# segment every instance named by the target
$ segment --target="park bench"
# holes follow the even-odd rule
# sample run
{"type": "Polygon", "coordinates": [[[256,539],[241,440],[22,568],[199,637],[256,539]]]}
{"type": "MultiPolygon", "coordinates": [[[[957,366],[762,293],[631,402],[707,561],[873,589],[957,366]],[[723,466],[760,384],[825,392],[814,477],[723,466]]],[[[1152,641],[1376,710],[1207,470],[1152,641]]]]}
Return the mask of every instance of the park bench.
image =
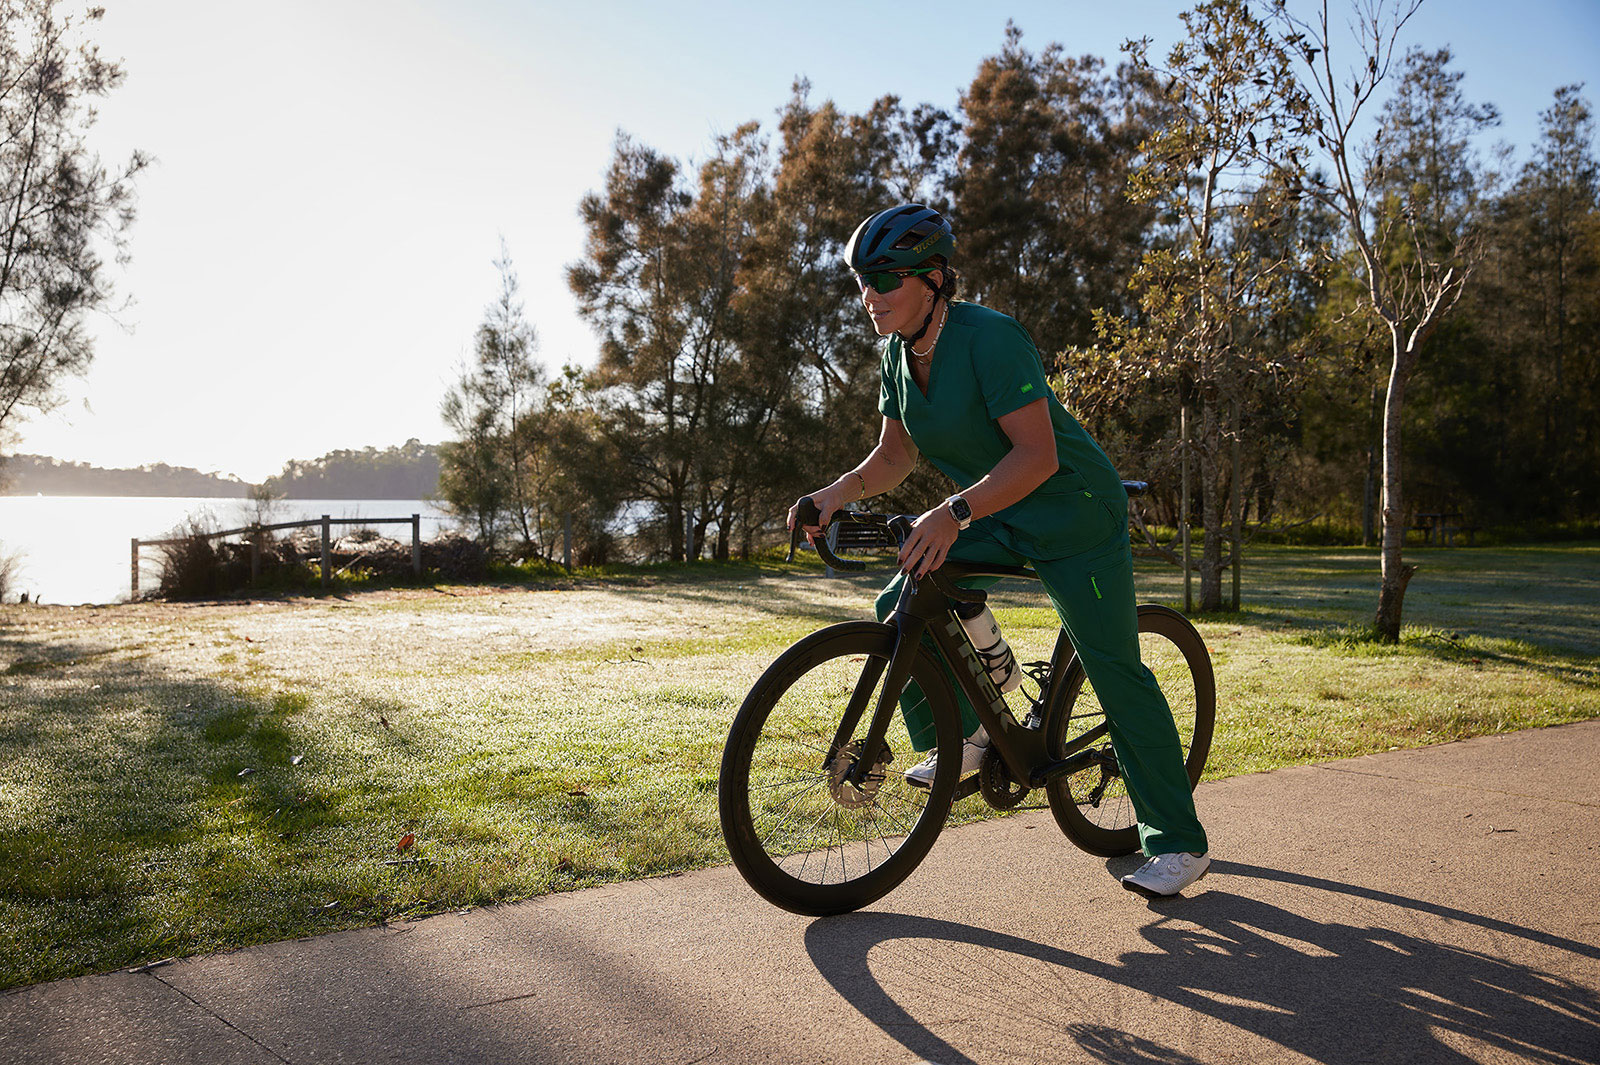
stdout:
{"type": "MultiPolygon", "coordinates": [[[[897,547],[892,535],[885,529],[872,526],[843,523],[836,523],[830,526],[827,536],[828,547],[837,555],[842,556],[848,551],[867,552],[897,547]]],[[[826,571],[829,578],[837,575],[831,564],[826,571]]]]}
{"type": "Polygon", "coordinates": [[[1423,532],[1425,544],[1452,547],[1455,534],[1465,534],[1469,545],[1475,543],[1475,534],[1480,526],[1463,523],[1463,513],[1450,511],[1419,512],[1412,529],[1423,532]]]}

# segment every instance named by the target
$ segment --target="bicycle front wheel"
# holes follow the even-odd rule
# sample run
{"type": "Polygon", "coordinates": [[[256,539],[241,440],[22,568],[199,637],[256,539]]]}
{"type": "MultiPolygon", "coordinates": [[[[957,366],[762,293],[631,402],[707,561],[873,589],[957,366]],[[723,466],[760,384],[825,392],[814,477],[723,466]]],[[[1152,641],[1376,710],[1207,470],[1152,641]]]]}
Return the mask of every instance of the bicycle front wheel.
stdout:
{"type": "Polygon", "coordinates": [[[755,890],[773,904],[797,913],[819,916],[851,911],[878,899],[904,880],[928,852],[949,811],[961,764],[961,736],[954,703],[934,662],[919,648],[911,674],[929,697],[940,756],[932,787],[912,786],[903,773],[923,757],[913,747],[900,711],[895,707],[884,743],[872,753],[864,745],[895,643],[895,629],[877,623],[853,622],[828,627],[798,642],[772,664],[753,687],[735,718],[724,753],[719,780],[719,811],[724,837],[736,867],[755,890]],[[848,730],[840,729],[853,702],[860,711],[848,730]],[[864,780],[852,772],[862,760],[868,763],[864,780]]]}
{"type": "MultiPolygon", "coordinates": [[[[1065,689],[1046,727],[1048,748],[1056,759],[1071,747],[1086,746],[1099,754],[1095,765],[1054,781],[1046,787],[1049,804],[1060,828],[1077,847],[1101,857],[1117,857],[1139,849],[1137,819],[1111,744],[1104,711],[1076,657],[1061,680],[1065,689]]],[[[1173,712],[1191,788],[1198,784],[1212,743],[1216,703],[1215,682],[1210,656],[1200,635],[1182,614],[1161,606],[1143,605],[1138,608],[1140,652],[1143,663],[1154,674],[1173,712]]]]}

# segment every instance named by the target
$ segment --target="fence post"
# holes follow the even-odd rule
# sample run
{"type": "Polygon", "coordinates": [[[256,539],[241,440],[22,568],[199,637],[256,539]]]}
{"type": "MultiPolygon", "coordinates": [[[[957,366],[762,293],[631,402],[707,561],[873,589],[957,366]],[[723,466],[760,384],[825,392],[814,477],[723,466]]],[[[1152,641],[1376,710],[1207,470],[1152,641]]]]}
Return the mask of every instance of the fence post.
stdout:
{"type": "Polygon", "coordinates": [[[563,514],[563,566],[569,573],[572,569],[572,517],[570,511],[563,514]]]}
{"type": "Polygon", "coordinates": [[[325,513],[321,518],[321,585],[326,588],[330,581],[331,568],[330,547],[330,526],[331,516],[325,513]]]}
{"type": "Polygon", "coordinates": [[[139,594],[140,576],[140,538],[132,538],[131,545],[130,594],[130,599],[137,599],[139,594]]]}
{"type": "Polygon", "coordinates": [[[1184,613],[1191,614],[1193,609],[1190,536],[1189,521],[1189,476],[1190,462],[1189,457],[1188,408],[1185,400],[1180,410],[1181,493],[1180,519],[1182,546],[1182,561],[1184,573],[1184,613]]]}
{"type": "Polygon", "coordinates": [[[412,530],[412,567],[414,575],[420,576],[422,572],[422,561],[420,531],[420,514],[414,512],[411,516],[412,530]]]}
{"type": "Polygon", "coordinates": [[[253,586],[258,582],[260,573],[260,563],[262,543],[262,531],[259,524],[253,528],[251,538],[251,581],[253,586]]]}
{"type": "Polygon", "coordinates": [[[1243,495],[1241,469],[1240,420],[1240,402],[1235,398],[1232,413],[1233,440],[1232,445],[1232,556],[1231,560],[1232,592],[1232,609],[1236,612],[1241,609],[1241,582],[1240,567],[1242,554],[1241,543],[1243,530],[1242,523],[1243,495]]]}

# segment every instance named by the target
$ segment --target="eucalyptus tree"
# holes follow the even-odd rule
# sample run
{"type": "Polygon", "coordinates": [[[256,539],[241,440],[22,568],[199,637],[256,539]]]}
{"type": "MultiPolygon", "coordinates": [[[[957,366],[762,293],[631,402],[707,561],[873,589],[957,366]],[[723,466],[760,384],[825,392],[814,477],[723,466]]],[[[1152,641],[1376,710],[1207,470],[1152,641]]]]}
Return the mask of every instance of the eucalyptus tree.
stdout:
{"type": "Polygon", "coordinates": [[[1292,77],[1289,56],[1241,0],[1212,0],[1181,15],[1186,34],[1160,61],[1152,57],[1147,39],[1127,45],[1134,67],[1163,83],[1165,123],[1144,141],[1129,183],[1129,198],[1156,210],[1170,224],[1159,244],[1147,250],[1131,281],[1139,303],[1135,317],[1100,311],[1100,344],[1075,353],[1068,381],[1073,396],[1092,410],[1121,405],[1154,382],[1197,417],[1183,446],[1197,457],[1203,547],[1199,565],[1201,610],[1221,608],[1221,573],[1236,562],[1240,532],[1237,508],[1231,532],[1227,524],[1229,489],[1242,489],[1227,463],[1231,445],[1264,421],[1277,393],[1293,378],[1302,353],[1298,338],[1285,337],[1274,323],[1305,298],[1305,277],[1317,255],[1306,239],[1282,240],[1274,232],[1297,230],[1299,184],[1270,177],[1273,164],[1287,161],[1297,142],[1296,127],[1307,106],[1292,77]],[[1233,541],[1234,559],[1224,560],[1222,544],[1233,541]]]}
{"type": "Polygon", "coordinates": [[[603,397],[605,428],[625,465],[617,471],[628,497],[648,505],[669,559],[697,558],[708,524],[734,520],[727,510],[727,478],[759,472],[730,466],[726,458],[735,415],[728,385],[743,356],[735,298],[742,263],[769,190],[760,130],[753,122],[720,139],[692,185],[676,162],[620,136],[604,190],[584,197],[579,210],[588,233],[583,259],[568,267],[568,280],[582,314],[601,336],[601,351],[593,382],[603,397]]]}
{"type": "Polygon", "coordinates": [[[1283,0],[1271,4],[1282,47],[1297,55],[1297,80],[1311,108],[1299,128],[1325,167],[1310,173],[1304,190],[1339,216],[1365,295],[1365,308],[1389,335],[1389,363],[1383,408],[1381,578],[1374,628],[1381,640],[1398,641],[1406,587],[1416,568],[1402,560],[1407,519],[1402,486],[1402,428],[1407,389],[1428,338],[1459,301],[1480,255],[1481,170],[1472,152],[1472,137],[1499,119],[1493,108],[1468,103],[1459,89],[1460,74],[1449,69],[1449,50],[1397,52],[1399,35],[1422,0],[1355,0],[1349,21],[1353,48],[1332,39],[1328,1],[1321,0],[1309,18],[1291,12],[1283,0]],[[1369,108],[1399,61],[1402,80],[1377,116],[1369,108]]]}
{"type": "MultiPolygon", "coordinates": [[[[760,230],[745,275],[743,307],[752,345],[761,336],[761,359],[775,373],[790,375],[797,400],[783,422],[793,446],[784,453],[805,462],[787,478],[773,477],[783,492],[766,497],[770,515],[781,516],[796,491],[816,487],[811,478],[853,466],[876,440],[881,344],[863,318],[858,289],[842,256],[846,242],[862,219],[894,203],[914,201],[947,207],[945,188],[960,131],[949,113],[925,104],[907,108],[898,97],[881,97],[859,116],[846,113],[829,101],[813,103],[803,80],[781,113],[772,209],[760,230]]],[[[920,509],[946,490],[936,470],[923,463],[884,505],[920,509]]]]}
{"type": "Polygon", "coordinates": [[[57,0],[0,0],[0,443],[23,412],[49,410],[59,402],[62,379],[85,371],[94,355],[87,317],[112,306],[113,290],[101,250],[109,248],[120,261],[127,252],[127,234],[134,217],[133,180],[151,161],[136,151],[121,167],[107,167],[90,148],[89,137],[96,119],[96,101],[108,96],[125,77],[121,66],[102,57],[87,33],[89,24],[102,17],[103,9],[91,7],[81,19],[61,14],[57,0]]]}
{"type": "Polygon", "coordinates": [[[985,59],[959,101],[959,151],[948,179],[957,229],[959,266],[975,298],[1017,318],[1031,331],[1041,351],[1050,354],[1091,339],[1094,308],[1124,308],[1124,292],[1156,213],[1150,205],[1130,200],[1124,193],[1139,143],[1159,124],[1160,97],[1152,93],[1149,76],[1137,66],[1108,72],[1102,58],[1068,56],[1057,43],[1036,54],[1022,46],[1022,31],[1009,22],[1000,53],[985,59]]]}

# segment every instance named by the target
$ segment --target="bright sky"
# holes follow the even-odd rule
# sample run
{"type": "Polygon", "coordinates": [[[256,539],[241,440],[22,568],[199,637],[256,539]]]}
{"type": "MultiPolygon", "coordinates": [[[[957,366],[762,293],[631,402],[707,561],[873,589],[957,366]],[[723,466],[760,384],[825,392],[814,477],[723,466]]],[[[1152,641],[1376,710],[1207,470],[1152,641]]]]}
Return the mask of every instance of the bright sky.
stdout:
{"type": "MultiPolygon", "coordinates": [[[[770,125],[797,74],[811,79],[814,97],[857,112],[884,93],[952,108],[983,58],[998,51],[1009,15],[1035,51],[1053,41],[1114,60],[1123,39],[1141,34],[1169,43],[1185,4],[1158,0],[1025,0],[1007,6],[925,0],[918,3],[554,3],[540,0],[289,0],[249,5],[199,0],[111,0],[97,34],[105,54],[123,58],[128,80],[103,107],[95,141],[108,161],[141,147],[159,160],[138,182],[140,216],[117,288],[135,304],[98,327],[97,361],[60,411],[23,424],[17,450],[116,467],[162,461],[262,480],[290,460],[348,448],[445,439],[438,400],[470,350],[474,330],[497,287],[492,261],[503,234],[516,264],[544,362],[592,364],[596,345],[565,287],[564,268],[583,251],[577,201],[601,183],[618,129],[680,159],[703,158],[713,137],[753,118],[770,125]]],[[[1498,104],[1507,118],[1500,135],[1524,153],[1557,86],[1587,80],[1590,100],[1600,99],[1600,4],[1592,0],[1429,0],[1407,30],[1408,43],[1453,46],[1469,98],[1498,104]]]]}

